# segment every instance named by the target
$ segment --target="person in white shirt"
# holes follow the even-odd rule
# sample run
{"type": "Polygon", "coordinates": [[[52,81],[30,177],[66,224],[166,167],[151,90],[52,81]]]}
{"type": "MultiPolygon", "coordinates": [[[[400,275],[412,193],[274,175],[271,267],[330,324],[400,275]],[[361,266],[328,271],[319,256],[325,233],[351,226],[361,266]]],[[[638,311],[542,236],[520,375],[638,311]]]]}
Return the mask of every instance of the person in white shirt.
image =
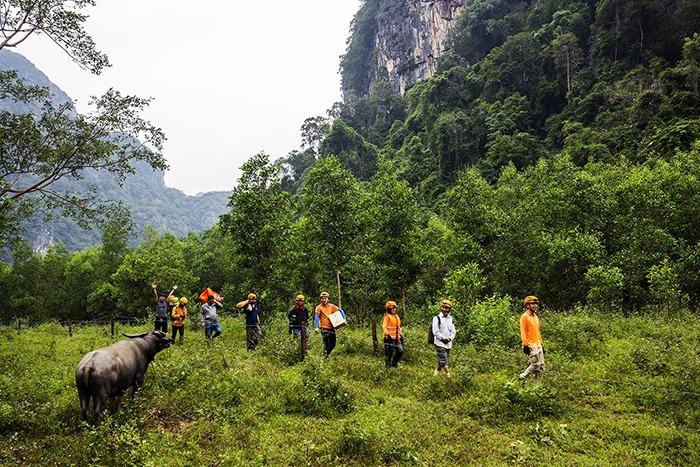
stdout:
{"type": "Polygon", "coordinates": [[[441,302],[441,313],[433,317],[432,326],[432,330],[434,337],[434,344],[436,348],[438,364],[437,368],[434,372],[434,375],[438,375],[440,371],[444,371],[447,377],[451,377],[448,365],[450,350],[452,347],[454,339],[456,335],[456,331],[453,320],[450,314],[452,307],[452,302],[446,299],[441,302]]]}

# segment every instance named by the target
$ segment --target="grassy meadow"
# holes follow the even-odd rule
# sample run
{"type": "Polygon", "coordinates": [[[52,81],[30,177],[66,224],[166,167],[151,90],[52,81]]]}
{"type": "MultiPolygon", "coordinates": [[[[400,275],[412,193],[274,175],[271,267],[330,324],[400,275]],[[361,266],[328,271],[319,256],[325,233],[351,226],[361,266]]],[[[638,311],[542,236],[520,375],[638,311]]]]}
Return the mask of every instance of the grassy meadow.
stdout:
{"type": "MultiPolygon", "coordinates": [[[[126,396],[119,412],[110,411],[98,428],[82,423],[74,380],[75,366],[86,352],[113,342],[108,327],[77,327],[70,338],[66,328],[54,322],[27,329],[0,327],[0,465],[509,465],[700,465],[700,319],[690,313],[672,318],[606,315],[590,313],[560,314],[545,312],[541,315],[546,351],[547,374],[543,382],[518,382],[517,375],[527,365],[519,347],[515,313],[501,343],[475,347],[459,334],[460,314],[455,315],[459,335],[451,359],[453,378],[433,377],[434,356],[421,323],[406,327],[406,355],[397,370],[384,370],[382,351],[373,356],[369,328],[348,327],[338,332],[338,347],[328,360],[321,359],[321,337],[312,334],[309,358],[300,363],[297,346],[280,317],[266,324],[266,338],[255,353],[246,352],[243,320],[235,316],[222,319],[223,336],[208,346],[194,322],[188,327],[185,343],[162,351],[149,367],[144,388],[134,401],[126,396]]],[[[137,332],[149,326],[118,327],[118,331],[137,332]]]]}

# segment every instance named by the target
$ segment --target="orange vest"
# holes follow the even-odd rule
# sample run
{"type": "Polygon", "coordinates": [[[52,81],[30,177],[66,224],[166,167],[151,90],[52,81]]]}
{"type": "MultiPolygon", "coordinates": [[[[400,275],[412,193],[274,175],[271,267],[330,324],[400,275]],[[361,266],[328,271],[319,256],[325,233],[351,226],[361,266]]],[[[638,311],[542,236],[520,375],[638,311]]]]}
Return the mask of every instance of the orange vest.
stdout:
{"type": "Polygon", "coordinates": [[[540,331],[539,319],[536,314],[531,315],[528,310],[520,316],[520,328],[522,344],[530,347],[537,346],[542,346],[542,341],[540,331]]]}
{"type": "Polygon", "coordinates": [[[315,309],[315,314],[320,316],[320,327],[326,329],[334,329],[329,317],[333,313],[334,313],[340,310],[335,304],[328,303],[327,305],[319,304],[315,309]]]}
{"type": "Polygon", "coordinates": [[[382,326],[383,333],[383,337],[390,337],[394,339],[397,339],[403,336],[401,328],[401,322],[400,318],[398,314],[393,314],[385,313],[384,316],[382,326]]]}

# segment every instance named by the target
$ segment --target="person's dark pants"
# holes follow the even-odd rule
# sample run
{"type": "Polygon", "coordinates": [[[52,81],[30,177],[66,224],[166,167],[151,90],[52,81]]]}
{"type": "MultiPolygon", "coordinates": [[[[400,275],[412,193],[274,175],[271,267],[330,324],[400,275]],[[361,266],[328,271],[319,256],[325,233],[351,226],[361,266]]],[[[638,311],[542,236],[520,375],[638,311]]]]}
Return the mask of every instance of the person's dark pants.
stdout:
{"type": "Polygon", "coordinates": [[[327,358],[332,352],[336,345],[336,335],[335,330],[331,329],[322,329],[321,332],[323,340],[324,346],[324,357],[327,358]]]}
{"type": "Polygon", "coordinates": [[[388,336],[384,338],[385,358],[385,363],[386,367],[397,367],[399,361],[402,357],[404,351],[402,338],[395,339],[388,336]]]}
{"type": "Polygon", "coordinates": [[[172,341],[175,341],[175,339],[178,332],[180,336],[180,341],[181,343],[184,339],[184,326],[180,327],[174,326],[173,324],[172,329],[172,341]]]}
{"type": "Polygon", "coordinates": [[[168,332],[167,319],[164,317],[156,317],[155,324],[155,330],[157,331],[161,331],[167,334],[168,332]]]}
{"type": "Polygon", "coordinates": [[[247,349],[250,351],[255,350],[260,340],[261,332],[260,326],[256,325],[247,325],[246,329],[247,345],[247,349]]]}

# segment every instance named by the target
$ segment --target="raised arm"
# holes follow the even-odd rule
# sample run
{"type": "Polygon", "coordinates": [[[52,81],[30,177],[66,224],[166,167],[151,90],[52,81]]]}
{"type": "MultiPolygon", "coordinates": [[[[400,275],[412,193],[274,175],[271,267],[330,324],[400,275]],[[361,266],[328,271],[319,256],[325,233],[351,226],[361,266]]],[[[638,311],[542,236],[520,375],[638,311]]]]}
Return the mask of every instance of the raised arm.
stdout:
{"type": "Polygon", "coordinates": [[[157,301],[158,299],[157,289],[157,285],[154,283],[152,283],[151,286],[154,299],[154,301],[157,301]]]}
{"type": "Polygon", "coordinates": [[[170,302],[170,300],[173,296],[174,292],[177,290],[177,286],[175,284],[172,289],[168,295],[166,300],[169,302],[170,302]]]}

